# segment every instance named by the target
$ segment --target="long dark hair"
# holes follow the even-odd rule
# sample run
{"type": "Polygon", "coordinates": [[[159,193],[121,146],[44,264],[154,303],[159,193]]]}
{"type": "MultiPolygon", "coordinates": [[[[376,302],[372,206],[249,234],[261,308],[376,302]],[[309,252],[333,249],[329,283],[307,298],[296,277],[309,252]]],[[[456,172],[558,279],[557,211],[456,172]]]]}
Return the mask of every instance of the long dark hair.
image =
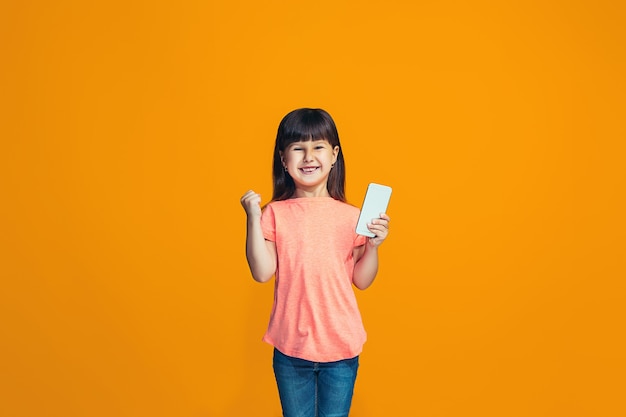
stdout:
{"type": "Polygon", "coordinates": [[[282,120],[278,128],[273,157],[273,194],[272,201],[277,201],[289,199],[295,194],[295,184],[292,178],[285,170],[281,160],[280,154],[293,142],[318,140],[327,140],[333,148],[338,145],[339,151],[336,161],[328,177],[327,188],[331,197],[345,203],[345,163],[337,129],[332,117],[323,109],[302,108],[289,112],[282,120]]]}

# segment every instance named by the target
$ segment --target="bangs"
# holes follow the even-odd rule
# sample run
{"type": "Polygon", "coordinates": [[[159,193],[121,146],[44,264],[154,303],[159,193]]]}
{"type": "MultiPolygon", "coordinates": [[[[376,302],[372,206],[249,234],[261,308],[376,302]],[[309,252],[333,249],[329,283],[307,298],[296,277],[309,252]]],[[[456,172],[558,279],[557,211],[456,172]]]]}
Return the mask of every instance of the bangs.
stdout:
{"type": "Polygon", "coordinates": [[[280,127],[278,137],[280,140],[280,149],[284,150],[288,145],[294,142],[305,141],[326,140],[333,146],[337,146],[339,141],[337,131],[332,119],[323,112],[310,109],[300,109],[300,111],[293,112],[285,117],[280,127]]]}
{"type": "Polygon", "coordinates": [[[326,127],[319,124],[309,124],[311,125],[294,126],[294,129],[288,132],[285,132],[285,141],[289,143],[300,141],[309,141],[327,139],[329,131],[326,127]]]}

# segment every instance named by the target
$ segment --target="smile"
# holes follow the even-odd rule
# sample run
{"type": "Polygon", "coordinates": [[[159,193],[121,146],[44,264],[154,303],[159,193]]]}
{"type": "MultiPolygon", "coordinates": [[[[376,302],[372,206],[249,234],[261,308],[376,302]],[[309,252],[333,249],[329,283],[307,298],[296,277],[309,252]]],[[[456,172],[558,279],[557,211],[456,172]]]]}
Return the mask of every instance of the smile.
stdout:
{"type": "Polygon", "coordinates": [[[314,172],[320,168],[318,167],[305,167],[298,169],[305,174],[310,174],[314,172]]]}

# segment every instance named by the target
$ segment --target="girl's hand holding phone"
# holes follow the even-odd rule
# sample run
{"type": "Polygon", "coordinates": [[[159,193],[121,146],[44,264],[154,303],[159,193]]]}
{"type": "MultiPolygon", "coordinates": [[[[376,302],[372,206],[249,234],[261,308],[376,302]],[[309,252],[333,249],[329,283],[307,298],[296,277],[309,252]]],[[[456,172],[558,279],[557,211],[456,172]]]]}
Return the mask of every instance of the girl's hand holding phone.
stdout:
{"type": "Polygon", "coordinates": [[[377,247],[384,241],[388,234],[390,217],[383,211],[386,211],[391,195],[392,189],[388,186],[375,183],[369,183],[362,206],[356,228],[356,233],[362,235],[369,237],[368,241],[371,246],[377,247]]]}
{"type": "Polygon", "coordinates": [[[388,235],[389,231],[389,226],[390,218],[386,213],[381,213],[379,218],[373,219],[371,223],[367,224],[367,229],[375,235],[375,236],[368,239],[369,244],[377,248],[385,240],[388,235]]]}

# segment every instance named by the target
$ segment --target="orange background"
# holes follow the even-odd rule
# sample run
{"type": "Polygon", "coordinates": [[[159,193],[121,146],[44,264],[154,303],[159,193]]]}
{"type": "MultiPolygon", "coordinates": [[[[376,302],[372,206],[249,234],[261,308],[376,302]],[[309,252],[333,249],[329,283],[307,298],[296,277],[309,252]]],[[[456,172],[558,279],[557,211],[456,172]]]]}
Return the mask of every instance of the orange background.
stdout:
{"type": "Polygon", "coordinates": [[[271,155],[278,121],[290,110],[302,106],[325,107],[336,120],[346,155],[349,200],[358,206],[369,181],[392,185],[392,233],[381,249],[381,270],[374,286],[358,295],[368,334],[354,400],[352,416],[626,416],[625,263],[626,9],[620,1],[315,1],[54,2],[8,0],[0,6],[1,177],[0,416],[280,416],[280,407],[271,369],[271,347],[260,342],[272,304],[272,284],[259,285],[250,278],[244,255],[245,217],[238,198],[251,187],[268,199],[271,193],[271,155]]]}

